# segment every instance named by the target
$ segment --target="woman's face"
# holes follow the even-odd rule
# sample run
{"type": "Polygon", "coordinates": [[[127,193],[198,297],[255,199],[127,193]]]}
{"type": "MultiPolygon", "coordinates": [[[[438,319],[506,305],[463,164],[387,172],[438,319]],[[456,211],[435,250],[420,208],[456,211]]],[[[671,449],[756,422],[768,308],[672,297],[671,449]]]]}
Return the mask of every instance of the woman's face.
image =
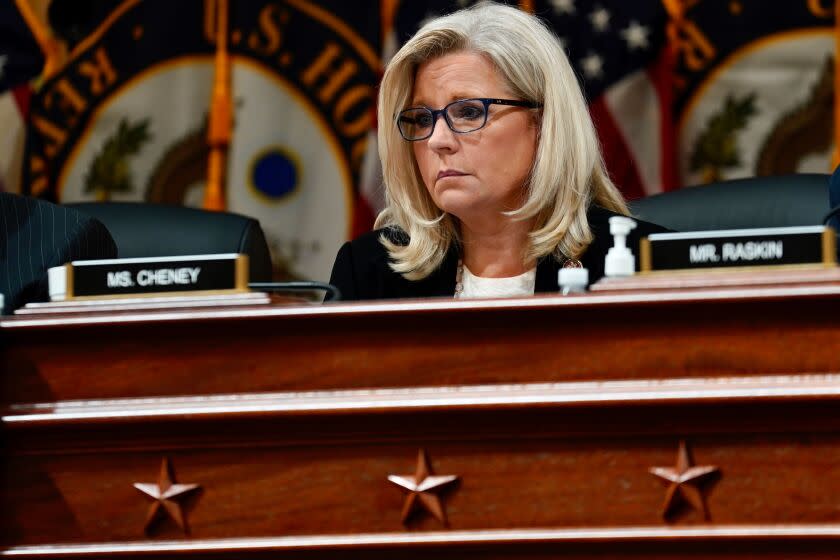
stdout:
{"type": "MultiPolygon", "coordinates": [[[[523,186],[532,168],[538,141],[538,127],[534,112],[526,108],[500,105],[489,105],[487,124],[479,130],[463,134],[452,132],[443,117],[438,116],[432,135],[427,139],[412,143],[414,154],[423,180],[435,204],[441,209],[465,221],[498,219],[498,213],[518,208],[523,200],[523,186]]],[[[445,55],[422,64],[417,71],[410,106],[440,109],[453,101],[470,98],[494,98],[515,99],[490,61],[482,55],[466,52],[445,55]]]]}

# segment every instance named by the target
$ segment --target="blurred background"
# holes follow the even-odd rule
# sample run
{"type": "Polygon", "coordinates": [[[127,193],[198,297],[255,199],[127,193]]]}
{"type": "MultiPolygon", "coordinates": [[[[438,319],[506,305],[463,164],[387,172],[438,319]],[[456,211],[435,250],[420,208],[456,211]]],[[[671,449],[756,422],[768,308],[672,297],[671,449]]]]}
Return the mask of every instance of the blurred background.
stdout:
{"type": "MultiPolygon", "coordinates": [[[[258,218],[268,238],[276,279],[327,279],[336,251],[342,242],[370,229],[383,201],[375,135],[376,87],[389,57],[426,19],[474,4],[469,1],[415,0],[123,0],[0,0],[0,189],[62,202],[95,201],[141,201],[223,209],[258,218]],[[224,162],[222,176],[214,178],[209,160],[217,156],[224,162]]],[[[837,111],[834,93],[837,40],[834,0],[534,0],[509,3],[541,16],[560,38],[585,91],[613,180],[629,199],[721,180],[802,172],[829,173],[833,168],[837,111]]]]}

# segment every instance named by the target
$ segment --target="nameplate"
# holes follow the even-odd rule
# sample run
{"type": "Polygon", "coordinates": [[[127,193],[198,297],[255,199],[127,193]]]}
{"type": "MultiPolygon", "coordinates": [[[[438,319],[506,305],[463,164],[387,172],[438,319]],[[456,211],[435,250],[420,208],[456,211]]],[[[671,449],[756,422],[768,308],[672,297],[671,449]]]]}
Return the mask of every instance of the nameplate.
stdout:
{"type": "Polygon", "coordinates": [[[104,298],[123,297],[127,295],[196,294],[234,293],[248,291],[248,255],[230,254],[77,261],[49,270],[49,297],[54,301],[83,298],[104,298]]]}
{"type": "Polygon", "coordinates": [[[720,268],[817,265],[831,266],[836,263],[836,237],[833,229],[825,226],[805,226],[798,227],[653,234],[642,240],[640,251],[640,272],[720,268]]]}

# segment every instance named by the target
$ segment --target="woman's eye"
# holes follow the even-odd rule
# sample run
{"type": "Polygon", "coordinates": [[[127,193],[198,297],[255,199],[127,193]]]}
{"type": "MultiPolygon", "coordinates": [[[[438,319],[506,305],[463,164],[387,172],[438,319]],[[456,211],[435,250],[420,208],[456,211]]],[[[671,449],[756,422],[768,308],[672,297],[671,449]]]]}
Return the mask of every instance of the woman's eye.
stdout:
{"type": "Polygon", "coordinates": [[[457,109],[456,114],[456,118],[461,119],[471,120],[481,118],[483,115],[483,108],[476,106],[464,106],[457,109]]]}

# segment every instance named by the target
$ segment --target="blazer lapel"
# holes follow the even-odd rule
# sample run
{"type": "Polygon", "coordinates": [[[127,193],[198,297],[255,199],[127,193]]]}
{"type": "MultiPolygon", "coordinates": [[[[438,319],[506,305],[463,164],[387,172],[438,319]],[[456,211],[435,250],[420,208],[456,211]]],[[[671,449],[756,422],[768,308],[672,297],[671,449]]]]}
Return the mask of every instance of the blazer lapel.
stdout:
{"type": "Polygon", "coordinates": [[[429,295],[436,296],[447,296],[454,297],[455,287],[455,281],[459,257],[459,252],[455,249],[450,249],[438,270],[428,279],[429,283],[428,290],[430,291],[429,295]]]}
{"type": "Polygon", "coordinates": [[[544,257],[538,262],[537,266],[535,284],[535,293],[539,293],[558,292],[558,272],[560,268],[559,264],[553,256],[549,255],[544,257]]]}
{"type": "Polygon", "coordinates": [[[399,274],[393,272],[388,265],[387,253],[383,254],[377,265],[383,272],[379,275],[384,284],[381,289],[382,297],[387,298],[417,298],[454,296],[456,271],[457,272],[458,250],[450,250],[447,254],[439,268],[423,279],[418,281],[407,280],[399,274]]]}

